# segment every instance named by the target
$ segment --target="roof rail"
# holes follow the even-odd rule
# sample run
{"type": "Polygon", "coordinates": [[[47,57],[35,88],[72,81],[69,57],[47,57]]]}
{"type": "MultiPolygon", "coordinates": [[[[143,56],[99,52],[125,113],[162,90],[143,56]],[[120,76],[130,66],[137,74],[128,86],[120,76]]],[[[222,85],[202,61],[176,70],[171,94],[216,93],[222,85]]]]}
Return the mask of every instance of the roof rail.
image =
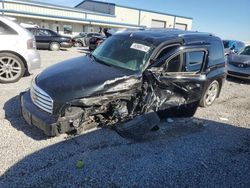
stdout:
{"type": "Polygon", "coordinates": [[[193,35],[191,36],[195,35],[206,36],[215,36],[211,33],[203,32],[199,32],[195,31],[197,32],[190,32],[184,33],[177,35],[180,37],[188,36],[193,35]]]}

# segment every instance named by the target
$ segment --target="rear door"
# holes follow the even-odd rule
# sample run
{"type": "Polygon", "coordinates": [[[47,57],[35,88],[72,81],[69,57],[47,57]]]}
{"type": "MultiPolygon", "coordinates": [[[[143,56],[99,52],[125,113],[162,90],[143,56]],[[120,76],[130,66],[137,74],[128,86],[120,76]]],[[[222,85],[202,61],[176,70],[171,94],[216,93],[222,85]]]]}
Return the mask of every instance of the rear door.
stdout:
{"type": "MultiPolygon", "coordinates": [[[[19,42],[19,34],[12,28],[5,23],[1,21],[0,22],[0,42],[1,40],[0,50],[9,50],[14,51],[18,50],[16,48],[20,45],[19,42]]],[[[23,45],[22,43],[21,45],[23,45]]]]}
{"type": "Polygon", "coordinates": [[[200,101],[203,93],[204,87],[206,80],[205,68],[207,60],[208,52],[206,48],[198,48],[194,46],[192,47],[181,47],[175,51],[170,53],[166,50],[166,54],[162,54],[160,60],[156,63],[157,67],[148,68],[152,74],[152,78],[156,80],[151,84],[155,94],[159,100],[158,110],[163,110],[168,108],[173,107],[179,106],[185,104],[189,104],[200,101]]]}
{"type": "Polygon", "coordinates": [[[37,29],[35,35],[36,42],[37,44],[37,48],[42,49],[49,49],[49,48],[51,41],[51,35],[49,31],[42,29],[37,29]]]}

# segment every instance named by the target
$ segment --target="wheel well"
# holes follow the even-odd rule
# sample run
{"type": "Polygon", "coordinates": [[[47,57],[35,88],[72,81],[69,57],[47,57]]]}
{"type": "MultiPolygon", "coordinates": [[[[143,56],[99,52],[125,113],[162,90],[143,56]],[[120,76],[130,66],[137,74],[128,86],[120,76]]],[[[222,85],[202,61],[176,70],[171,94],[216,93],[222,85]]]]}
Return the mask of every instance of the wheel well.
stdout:
{"type": "Polygon", "coordinates": [[[51,43],[50,41],[50,45],[54,43],[56,43],[60,45],[60,42],[56,41],[52,41],[51,43]]]}
{"type": "Polygon", "coordinates": [[[28,71],[26,59],[25,61],[24,57],[17,53],[13,51],[10,51],[6,50],[4,51],[0,51],[0,53],[9,53],[13,54],[17,56],[21,59],[24,64],[26,71],[28,71]]]}

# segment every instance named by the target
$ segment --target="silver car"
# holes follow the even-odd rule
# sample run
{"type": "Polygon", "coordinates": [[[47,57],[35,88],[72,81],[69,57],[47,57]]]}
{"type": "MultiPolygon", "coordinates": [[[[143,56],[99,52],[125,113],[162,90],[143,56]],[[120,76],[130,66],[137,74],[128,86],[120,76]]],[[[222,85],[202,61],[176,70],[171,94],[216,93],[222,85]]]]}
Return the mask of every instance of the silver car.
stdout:
{"type": "Polygon", "coordinates": [[[237,54],[232,54],[228,56],[228,61],[227,65],[228,75],[235,77],[246,79],[250,79],[250,46],[246,46],[242,51],[237,54]]]}
{"type": "Polygon", "coordinates": [[[13,21],[6,17],[0,15],[0,83],[9,83],[16,82],[23,77],[25,73],[40,67],[41,62],[39,53],[36,49],[36,43],[33,35],[28,31],[13,21]]]}

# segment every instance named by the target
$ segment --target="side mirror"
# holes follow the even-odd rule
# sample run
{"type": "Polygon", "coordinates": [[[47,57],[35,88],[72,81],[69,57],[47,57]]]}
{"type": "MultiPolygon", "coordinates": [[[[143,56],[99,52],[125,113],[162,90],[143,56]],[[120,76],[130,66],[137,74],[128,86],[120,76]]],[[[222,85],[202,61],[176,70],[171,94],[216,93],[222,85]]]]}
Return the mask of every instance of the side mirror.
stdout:
{"type": "Polygon", "coordinates": [[[156,73],[157,74],[158,72],[158,74],[163,72],[163,67],[149,67],[151,68],[147,69],[149,72],[156,73]]]}

